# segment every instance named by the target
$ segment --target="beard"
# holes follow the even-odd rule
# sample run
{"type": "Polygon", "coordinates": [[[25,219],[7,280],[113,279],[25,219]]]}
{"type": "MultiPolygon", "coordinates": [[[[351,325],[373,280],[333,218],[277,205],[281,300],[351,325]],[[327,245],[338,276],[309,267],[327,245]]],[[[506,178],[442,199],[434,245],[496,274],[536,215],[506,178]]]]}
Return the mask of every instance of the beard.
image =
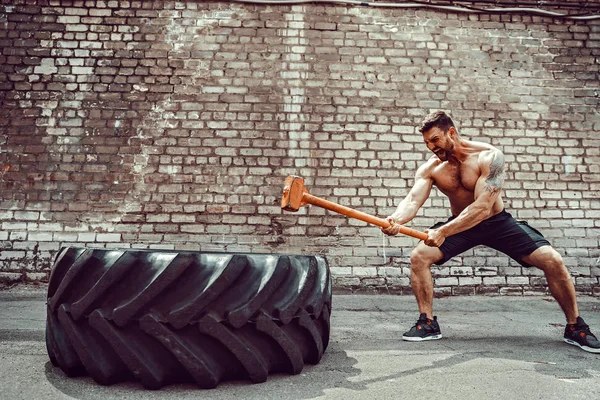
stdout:
{"type": "Polygon", "coordinates": [[[438,158],[442,161],[447,161],[450,155],[448,151],[444,150],[439,150],[435,152],[434,152],[438,158]]]}
{"type": "Polygon", "coordinates": [[[433,153],[442,161],[448,161],[451,156],[452,156],[454,149],[454,145],[455,144],[451,143],[448,148],[444,149],[445,148],[440,148],[433,153]]]}

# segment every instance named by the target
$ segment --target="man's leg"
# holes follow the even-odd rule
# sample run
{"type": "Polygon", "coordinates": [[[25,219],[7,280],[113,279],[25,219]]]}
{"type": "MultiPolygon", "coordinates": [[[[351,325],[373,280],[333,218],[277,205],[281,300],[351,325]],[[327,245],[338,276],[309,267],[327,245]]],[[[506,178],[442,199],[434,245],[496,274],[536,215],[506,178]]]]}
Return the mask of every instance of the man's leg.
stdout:
{"type": "Polygon", "coordinates": [[[421,242],[414,248],[411,254],[411,285],[416,298],[420,313],[425,313],[431,320],[433,317],[432,305],[433,301],[433,281],[430,268],[432,264],[442,259],[443,255],[442,251],[438,248],[428,246],[421,242]]]}
{"type": "Polygon", "coordinates": [[[562,258],[559,253],[550,246],[541,246],[528,256],[523,258],[523,261],[544,271],[545,275],[551,294],[559,304],[566,317],[568,324],[575,324],[579,314],[574,285],[568,269],[564,265],[562,258]]]}

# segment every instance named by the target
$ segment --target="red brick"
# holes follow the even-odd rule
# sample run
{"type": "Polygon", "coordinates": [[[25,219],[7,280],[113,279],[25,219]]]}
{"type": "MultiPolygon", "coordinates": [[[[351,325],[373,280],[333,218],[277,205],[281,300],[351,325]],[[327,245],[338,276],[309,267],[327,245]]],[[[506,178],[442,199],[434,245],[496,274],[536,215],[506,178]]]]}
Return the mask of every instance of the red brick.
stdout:
{"type": "MultiPolygon", "coordinates": [[[[585,293],[598,293],[597,270],[592,268],[598,256],[593,223],[600,216],[596,136],[600,127],[594,88],[598,71],[590,68],[600,36],[585,23],[519,15],[446,15],[442,10],[426,12],[441,22],[434,31],[419,29],[421,12],[397,9],[375,12],[373,18],[404,22],[402,32],[387,31],[382,24],[369,24],[347,17],[341,8],[308,5],[309,20],[285,20],[286,6],[236,13],[232,19],[210,18],[211,13],[226,10],[229,4],[198,5],[199,10],[175,7],[171,2],[112,2],[105,9],[77,2],[52,2],[52,7],[18,5],[0,36],[0,90],[4,100],[0,116],[1,167],[2,211],[11,213],[6,239],[23,242],[30,211],[58,230],[52,235],[32,239],[102,244],[181,245],[202,248],[189,233],[202,234],[212,248],[242,245],[251,250],[283,250],[281,231],[286,237],[286,248],[329,255],[332,268],[364,267],[360,275],[336,279],[336,285],[363,292],[412,291],[398,282],[406,282],[412,238],[389,239],[406,263],[397,283],[378,276],[375,269],[397,261],[385,260],[379,230],[311,206],[297,214],[282,213],[278,203],[285,175],[304,175],[311,192],[383,217],[391,212],[413,182],[416,167],[429,156],[415,127],[430,108],[443,107],[453,113],[463,135],[501,146],[510,161],[505,193],[507,207],[545,232],[578,275],[576,282],[585,293]],[[120,233],[90,232],[89,221],[120,233]],[[186,25],[190,21],[203,21],[201,26],[186,25]]],[[[476,248],[435,271],[436,295],[495,294],[535,294],[543,289],[544,279],[524,270],[496,252],[476,248]]],[[[448,214],[442,196],[435,191],[425,211],[411,223],[420,231],[448,214]]],[[[47,247],[27,276],[35,280],[40,269],[49,267],[53,248],[47,247]]]]}

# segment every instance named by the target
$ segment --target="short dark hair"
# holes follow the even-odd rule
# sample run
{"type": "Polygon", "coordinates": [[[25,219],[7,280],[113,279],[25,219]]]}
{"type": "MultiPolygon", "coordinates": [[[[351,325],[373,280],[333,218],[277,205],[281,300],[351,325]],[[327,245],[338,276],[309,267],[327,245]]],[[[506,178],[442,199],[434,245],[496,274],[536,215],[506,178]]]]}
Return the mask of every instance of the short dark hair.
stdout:
{"type": "Polygon", "coordinates": [[[419,130],[422,134],[423,133],[434,127],[437,127],[441,129],[446,133],[450,127],[455,127],[454,123],[449,115],[442,111],[434,111],[427,116],[423,121],[419,130]]]}

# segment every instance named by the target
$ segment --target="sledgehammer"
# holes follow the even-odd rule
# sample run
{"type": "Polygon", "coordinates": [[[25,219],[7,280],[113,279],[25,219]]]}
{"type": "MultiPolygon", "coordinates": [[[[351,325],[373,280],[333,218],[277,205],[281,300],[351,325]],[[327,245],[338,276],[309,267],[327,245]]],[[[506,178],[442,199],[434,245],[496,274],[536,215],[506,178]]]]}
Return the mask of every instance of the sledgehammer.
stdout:
{"type": "MultiPolygon", "coordinates": [[[[309,194],[304,184],[304,179],[297,176],[289,175],[286,179],[281,204],[281,208],[287,211],[295,212],[307,204],[312,204],[349,217],[357,219],[385,228],[392,225],[386,220],[331,202],[309,194]]],[[[425,241],[429,236],[425,233],[402,226],[400,226],[400,233],[414,237],[425,241]]]]}

